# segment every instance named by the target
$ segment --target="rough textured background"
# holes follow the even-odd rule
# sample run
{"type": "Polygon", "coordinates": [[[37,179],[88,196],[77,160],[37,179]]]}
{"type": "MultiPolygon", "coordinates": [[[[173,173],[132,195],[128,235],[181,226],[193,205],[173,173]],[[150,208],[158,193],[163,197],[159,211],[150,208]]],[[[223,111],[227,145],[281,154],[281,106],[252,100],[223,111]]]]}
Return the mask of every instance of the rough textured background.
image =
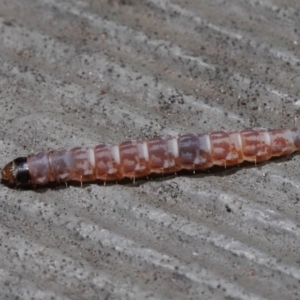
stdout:
{"type": "MultiPolygon", "coordinates": [[[[18,156],[24,156],[33,151],[97,144],[101,142],[119,143],[127,139],[210,131],[222,129],[237,130],[250,127],[274,128],[299,126],[300,100],[300,2],[296,0],[149,0],[145,1],[123,0],[74,0],[70,1],[48,0],[0,0],[0,159],[1,165],[18,156]]],[[[0,191],[0,299],[300,299],[300,189],[300,156],[295,155],[251,168],[239,168],[221,173],[171,177],[132,184],[93,185],[50,188],[31,190],[11,189],[2,185],[0,191]]]]}

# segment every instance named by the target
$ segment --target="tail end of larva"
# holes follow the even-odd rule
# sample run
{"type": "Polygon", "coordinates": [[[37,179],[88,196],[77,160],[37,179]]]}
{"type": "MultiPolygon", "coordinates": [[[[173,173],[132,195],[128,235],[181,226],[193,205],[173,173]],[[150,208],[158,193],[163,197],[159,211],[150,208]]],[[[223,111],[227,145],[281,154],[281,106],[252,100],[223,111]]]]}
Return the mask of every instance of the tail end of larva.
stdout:
{"type": "Polygon", "coordinates": [[[298,128],[295,128],[291,129],[292,136],[295,148],[296,151],[300,151],[300,129],[298,128]]]}

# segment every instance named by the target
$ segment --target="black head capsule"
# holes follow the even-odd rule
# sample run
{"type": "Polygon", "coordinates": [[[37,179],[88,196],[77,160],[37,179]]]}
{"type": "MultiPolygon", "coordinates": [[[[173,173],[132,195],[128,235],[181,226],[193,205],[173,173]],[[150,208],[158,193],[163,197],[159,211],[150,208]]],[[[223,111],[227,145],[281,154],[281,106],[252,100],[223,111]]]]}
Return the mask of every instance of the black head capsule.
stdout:
{"type": "Polygon", "coordinates": [[[26,157],[19,157],[9,163],[3,168],[1,172],[2,178],[3,180],[7,181],[12,184],[29,184],[31,181],[31,179],[29,171],[26,157]]]}

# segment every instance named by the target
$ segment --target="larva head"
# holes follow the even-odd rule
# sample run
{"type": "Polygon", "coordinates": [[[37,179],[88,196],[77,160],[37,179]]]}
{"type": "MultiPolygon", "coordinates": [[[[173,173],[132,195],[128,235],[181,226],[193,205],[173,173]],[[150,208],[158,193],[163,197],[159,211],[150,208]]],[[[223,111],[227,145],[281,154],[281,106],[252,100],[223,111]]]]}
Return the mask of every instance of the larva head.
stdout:
{"type": "Polygon", "coordinates": [[[3,180],[7,181],[12,184],[26,184],[30,183],[30,179],[31,180],[26,157],[20,157],[10,162],[2,169],[1,174],[3,180]]]}

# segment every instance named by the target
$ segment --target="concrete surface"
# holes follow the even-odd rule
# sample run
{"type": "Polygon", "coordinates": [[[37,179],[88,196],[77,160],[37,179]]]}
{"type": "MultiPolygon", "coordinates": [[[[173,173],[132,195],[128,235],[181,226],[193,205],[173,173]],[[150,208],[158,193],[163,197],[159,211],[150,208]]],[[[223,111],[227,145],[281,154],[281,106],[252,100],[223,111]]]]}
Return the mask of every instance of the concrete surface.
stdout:
{"type": "MultiPolygon", "coordinates": [[[[237,130],[252,127],[274,128],[299,126],[300,100],[300,2],[296,0],[145,0],[70,0],[0,0],[0,166],[13,159],[36,151],[85,145],[95,145],[101,142],[119,143],[127,139],[210,131],[222,129],[237,130]]],[[[76,186],[26,190],[0,187],[0,299],[300,299],[300,173],[300,156],[293,155],[260,166],[192,176],[175,176],[143,181],[137,184],[86,185],[82,188],[76,186]]]]}

